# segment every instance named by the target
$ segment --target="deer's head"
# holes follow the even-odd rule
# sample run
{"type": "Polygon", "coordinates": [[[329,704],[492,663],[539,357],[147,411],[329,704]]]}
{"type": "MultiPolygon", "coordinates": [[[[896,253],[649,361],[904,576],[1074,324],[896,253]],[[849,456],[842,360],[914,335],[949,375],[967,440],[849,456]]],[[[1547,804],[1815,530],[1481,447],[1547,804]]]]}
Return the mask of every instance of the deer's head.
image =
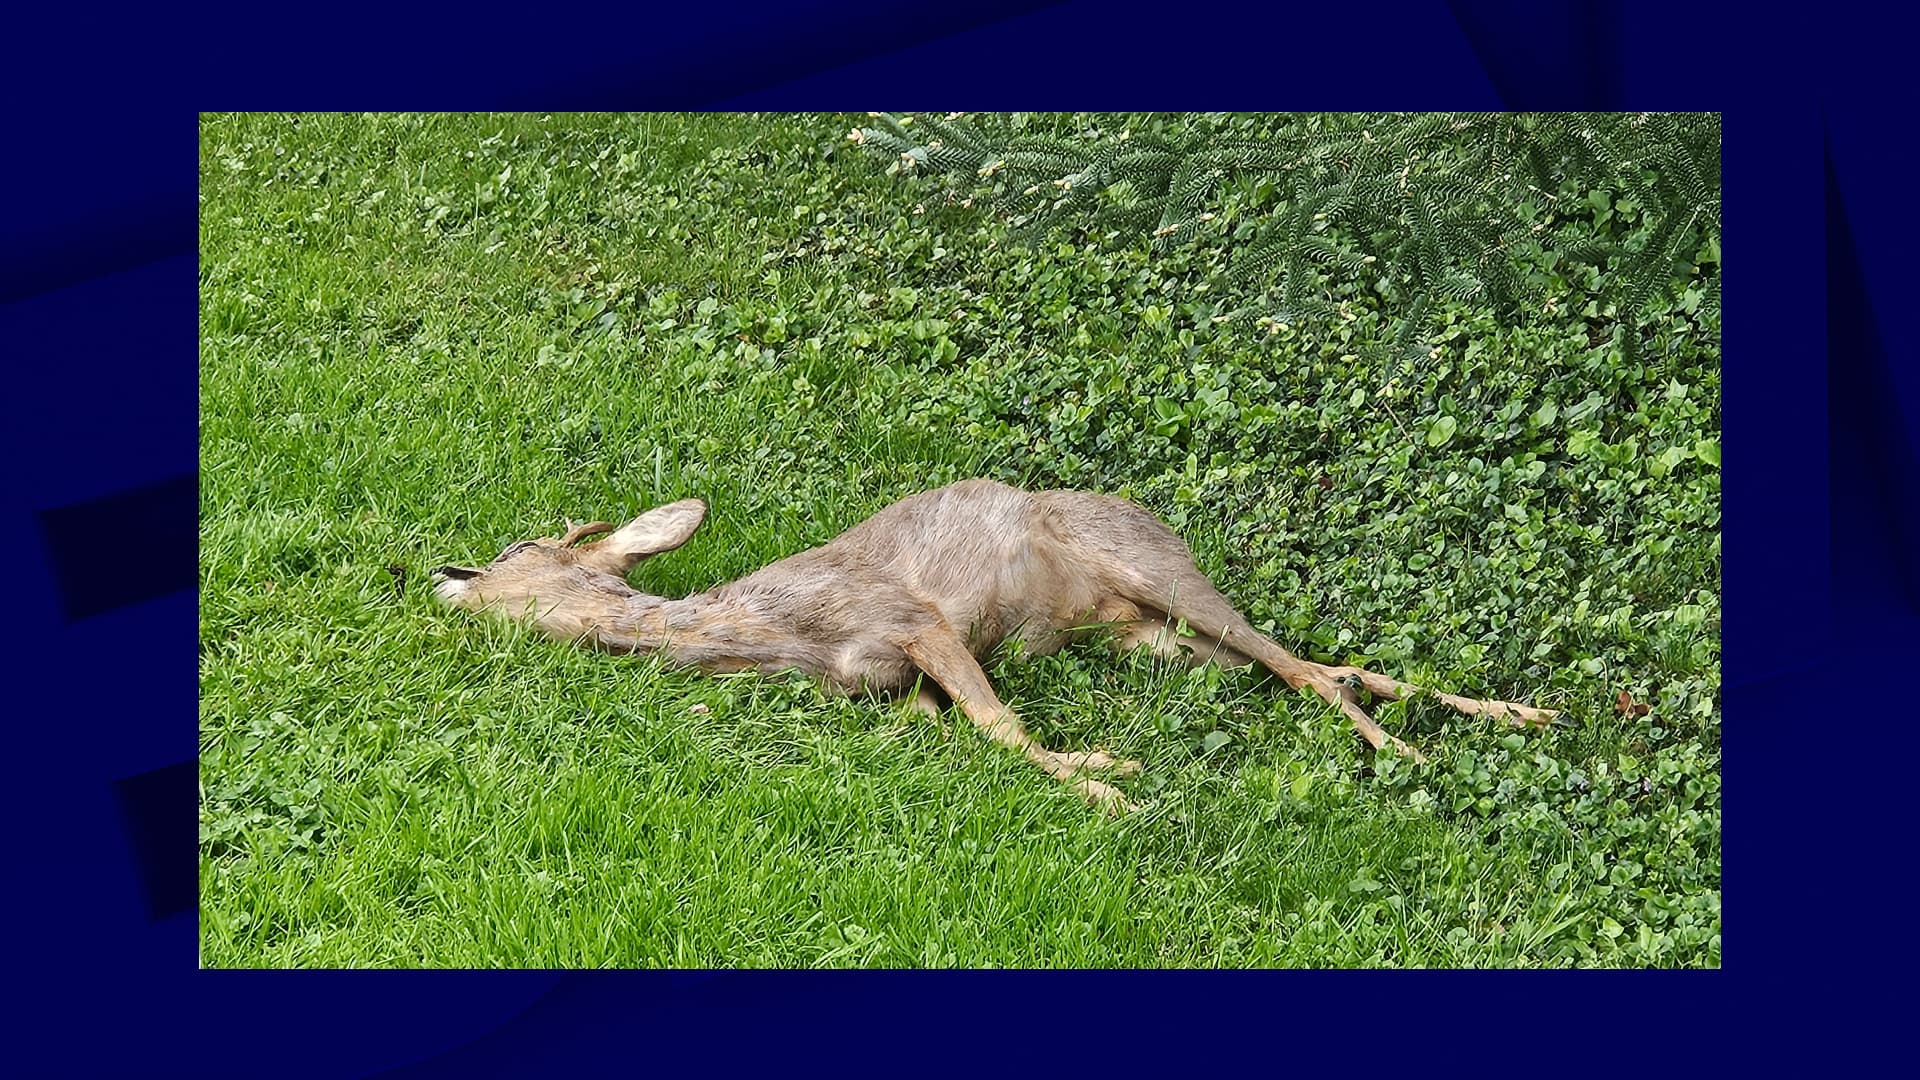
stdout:
{"type": "Polygon", "coordinates": [[[485,567],[443,566],[433,571],[436,597],[453,606],[473,610],[493,610],[508,616],[528,618],[556,636],[574,636],[607,619],[610,604],[635,596],[624,577],[643,558],[679,547],[687,541],[703,521],[707,506],[699,499],[685,499],[652,510],[617,528],[603,521],[574,527],[558,538],[533,538],[510,545],[485,567]],[[603,534],[601,539],[582,543],[587,537],[603,534]]]}

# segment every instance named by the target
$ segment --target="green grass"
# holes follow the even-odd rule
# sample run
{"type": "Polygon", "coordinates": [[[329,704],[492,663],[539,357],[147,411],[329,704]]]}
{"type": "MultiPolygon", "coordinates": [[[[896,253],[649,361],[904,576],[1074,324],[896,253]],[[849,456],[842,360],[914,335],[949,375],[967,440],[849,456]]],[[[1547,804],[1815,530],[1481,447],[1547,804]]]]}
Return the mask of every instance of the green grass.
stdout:
{"type": "MultiPolygon", "coordinates": [[[[1055,235],[1023,249],[996,225],[830,146],[851,123],[831,116],[211,116],[202,121],[201,935],[207,966],[794,966],[1719,965],[1718,335],[1679,300],[1659,310],[1637,364],[1608,346],[1593,279],[1557,263],[1550,244],[1519,256],[1555,306],[1517,324],[1459,304],[1434,312],[1431,361],[1415,368],[1368,359],[1394,315],[1390,283],[1328,281],[1354,317],[1332,328],[1216,325],[1206,253],[1149,258],[1139,237],[1055,235]],[[1372,757],[1335,712],[1248,674],[1178,670],[1089,648],[993,669],[1003,694],[1053,747],[1107,746],[1148,766],[1127,788],[1143,811],[1111,822],[952,715],[944,729],[901,709],[826,697],[802,680],[704,677],[568,647],[436,605],[426,568],[489,558],[508,542],[698,494],[713,510],[692,543],[637,570],[637,587],[679,596],[825,540],[903,495],[972,474],[1130,494],[1174,523],[1223,590],[1285,644],[1324,659],[1358,659],[1416,682],[1563,708],[1575,726],[1527,737],[1423,703],[1380,707],[1381,721],[1433,755],[1426,766],[1372,757]],[[1613,708],[1620,689],[1653,708],[1637,718],[1613,708]]],[[[1580,196],[1557,230],[1630,229],[1632,209],[1580,196]]]]}

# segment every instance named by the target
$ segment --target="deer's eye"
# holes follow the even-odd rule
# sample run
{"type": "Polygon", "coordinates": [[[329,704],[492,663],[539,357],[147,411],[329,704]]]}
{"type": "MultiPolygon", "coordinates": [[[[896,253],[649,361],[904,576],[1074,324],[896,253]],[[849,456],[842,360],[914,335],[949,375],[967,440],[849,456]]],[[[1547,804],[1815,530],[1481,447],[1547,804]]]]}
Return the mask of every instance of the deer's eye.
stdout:
{"type": "Polygon", "coordinates": [[[503,561],[521,551],[538,545],[533,541],[523,541],[511,545],[502,552],[493,562],[497,563],[503,561]]]}

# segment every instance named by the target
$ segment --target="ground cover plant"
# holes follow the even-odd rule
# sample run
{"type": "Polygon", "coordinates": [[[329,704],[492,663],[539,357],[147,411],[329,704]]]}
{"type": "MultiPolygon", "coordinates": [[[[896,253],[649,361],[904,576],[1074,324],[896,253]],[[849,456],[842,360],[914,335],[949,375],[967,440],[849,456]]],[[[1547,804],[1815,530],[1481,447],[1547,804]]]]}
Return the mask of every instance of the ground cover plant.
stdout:
{"type": "MultiPolygon", "coordinates": [[[[1402,283],[1378,263],[1308,263],[1322,315],[1278,317],[1231,274],[1232,244],[1165,245],[1098,219],[1021,232],[931,178],[886,173],[846,134],[867,116],[529,116],[208,115],[201,124],[201,936],[207,966],[1716,966],[1720,963],[1719,409],[1718,243],[1704,237],[1630,322],[1620,320],[1607,263],[1568,257],[1576,249],[1638,250],[1651,224],[1630,192],[1567,183],[1514,210],[1541,225],[1509,251],[1516,306],[1441,297],[1424,306],[1410,351],[1402,283]],[[823,695],[804,681],[665,672],[648,660],[592,654],[442,608],[424,585],[429,566],[489,558],[508,542],[698,494],[713,508],[694,542],[635,571],[639,588],[679,596],[827,539],[902,495],[970,475],[1123,494],[1152,507],[1189,540],[1204,571],[1267,633],[1314,660],[1360,662],[1419,684],[1559,708],[1570,725],[1526,735],[1422,701],[1376,707],[1381,724],[1429,753],[1424,765],[1366,751],[1338,712],[1249,673],[1179,669],[1090,647],[988,665],[996,683],[1050,747],[1104,746],[1147,767],[1124,786],[1141,810],[1109,821],[965,724],[823,695]]],[[[1095,143],[1149,122],[1178,135],[1280,133],[1298,117],[1037,117],[1022,121],[1095,143]]],[[[1252,179],[1219,192],[1221,234],[1286,208],[1252,179]]]]}

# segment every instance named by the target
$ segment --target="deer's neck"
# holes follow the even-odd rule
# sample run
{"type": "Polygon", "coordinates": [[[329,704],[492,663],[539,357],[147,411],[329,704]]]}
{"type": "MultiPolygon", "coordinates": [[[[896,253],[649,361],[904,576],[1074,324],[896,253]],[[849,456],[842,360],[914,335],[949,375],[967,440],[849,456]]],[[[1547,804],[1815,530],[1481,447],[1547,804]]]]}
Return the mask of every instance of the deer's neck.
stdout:
{"type": "Polygon", "coordinates": [[[609,651],[662,655],[669,662],[717,673],[755,669],[774,670],[797,668],[817,673],[824,671],[827,660],[819,645],[799,639],[745,601],[713,593],[703,593],[681,599],[667,599],[637,593],[584,620],[572,636],[609,651]]]}

